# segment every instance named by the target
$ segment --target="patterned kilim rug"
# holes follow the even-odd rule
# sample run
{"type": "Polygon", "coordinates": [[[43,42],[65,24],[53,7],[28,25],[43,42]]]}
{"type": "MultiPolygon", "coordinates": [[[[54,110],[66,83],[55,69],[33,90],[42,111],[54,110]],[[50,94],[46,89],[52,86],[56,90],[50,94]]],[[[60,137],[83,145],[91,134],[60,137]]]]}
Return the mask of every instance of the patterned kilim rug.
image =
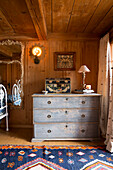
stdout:
{"type": "Polygon", "coordinates": [[[0,170],[113,170],[113,154],[110,153],[106,151],[104,146],[97,146],[99,147],[93,146],[22,146],[10,145],[6,146],[0,146],[0,170]]]}

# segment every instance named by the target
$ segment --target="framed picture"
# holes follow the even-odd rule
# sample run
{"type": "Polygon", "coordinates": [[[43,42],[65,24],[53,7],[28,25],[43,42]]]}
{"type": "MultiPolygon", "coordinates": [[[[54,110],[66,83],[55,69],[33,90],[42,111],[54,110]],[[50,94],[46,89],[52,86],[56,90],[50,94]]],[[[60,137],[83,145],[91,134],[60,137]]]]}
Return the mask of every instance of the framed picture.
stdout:
{"type": "Polygon", "coordinates": [[[54,55],[54,69],[57,71],[68,71],[75,70],[75,62],[76,52],[55,52],[54,55]]]}

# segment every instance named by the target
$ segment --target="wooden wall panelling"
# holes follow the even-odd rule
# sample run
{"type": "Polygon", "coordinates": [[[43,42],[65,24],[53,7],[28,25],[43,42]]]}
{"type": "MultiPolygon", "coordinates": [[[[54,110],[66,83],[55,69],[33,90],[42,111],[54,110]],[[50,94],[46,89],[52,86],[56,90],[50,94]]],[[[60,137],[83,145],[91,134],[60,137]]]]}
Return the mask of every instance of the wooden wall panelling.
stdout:
{"type": "Polygon", "coordinates": [[[62,72],[60,71],[54,71],[54,52],[61,51],[61,46],[63,49],[63,44],[61,43],[58,42],[60,41],[51,41],[50,48],[50,79],[51,77],[54,78],[56,77],[57,79],[59,77],[60,78],[62,74],[62,72]]]}
{"type": "Polygon", "coordinates": [[[25,123],[28,124],[29,120],[28,114],[29,116],[29,111],[28,104],[29,106],[29,101],[28,101],[30,96],[29,95],[28,89],[29,91],[28,84],[28,69],[29,71],[28,66],[28,52],[29,54],[28,42],[26,42],[25,44],[25,48],[24,63],[24,89],[23,87],[24,91],[24,108],[25,112],[24,110],[25,118],[25,123]]]}
{"type": "Polygon", "coordinates": [[[51,73],[50,77],[56,78],[65,77],[70,77],[72,82],[71,85],[72,83],[72,89],[73,91],[76,87],[77,89],[77,84],[80,84],[78,83],[79,81],[79,77],[78,72],[77,72],[81,64],[79,63],[81,63],[81,59],[80,52],[82,48],[81,49],[80,42],[72,41],[50,41],[50,51],[51,61],[50,59],[51,64],[50,62],[51,68],[51,73]],[[63,52],[61,51],[70,52],[68,51],[76,52],[76,70],[74,71],[54,71],[54,52],[63,52]]]}
{"type": "Polygon", "coordinates": [[[84,44],[84,55],[82,61],[83,64],[87,65],[90,70],[90,72],[88,73],[86,73],[86,84],[90,84],[92,85],[92,89],[96,92],[97,88],[97,84],[98,68],[98,49],[99,45],[97,41],[91,41],[87,42],[87,40],[84,44]]]}
{"type": "Polygon", "coordinates": [[[76,78],[77,83],[76,81],[77,85],[76,88],[80,87],[81,89],[82,85],[82,75],[79,73],[78,72],[79,68],[83,65],[82,61],[84,56],[84,42],[85,41],[81,42],[80,41],[78,49],[82,49],[77,51],[78,58],[80,58],[79,65],[76,66],[77,72],[77,80],[76,78]],[[78,54],[79,54],[79,55],[78,56],[78,54]]]}
{"type": "Polygon", "coordinates": [[[29,55],[29,50],[30,46],[28,42],[27,47],[27,52],[26,50],[27,59],[26,57],[27,61],[27,65],[28,64],[27,68],[26,72],[27,70],[27,77],[26,88],[27,86],[26,95],[27,96],[26,101],[27,105],[25,106],[27,107],[26,110],[27,110],[26,115],[26,121],[27,123],[31,123],[31,109],[32,105],[31,94],[30,89],[34,90],[32,89],[34,89],[33,82],[34,84],[34,75],[33,64],[33,60],[29,55]]]}
{"type": "Polygon", "coordinates": [[[52,40],[44,41],[30,41],[26,43],[24,62],[24,69],[25,67],[24,74],[24,109],[18,110],[13,110],[11,114],[10,121],[10,125],[21,126],[32,127],[33,112],[33,108],[32,94],[37,92],[38,93],[44,90],[45,84],[45,78],[55,78],[70,77],[72,81],[71,86],[72,84],[72,90],[77,89],[79,89],[82,82],[82,75],[77,72],[82,64],[86,64],[89,68],[91,71],[90,73],[86,73],[86,82],[87,84],[91,84],[93,89],[95,90],[97,85],[97,81],[98,63],[98,40],[88,40],[82,39],[74,41],[59,40],[50,39],[52,40]],[[74,71],[54,71],[54,52],[60,52],[62,51],[75,51],[76,53],[76,70],[74,71]],[[31,46],[35,44],[35,43],[37,44],[39,43],[45,47],[46,49],[46,53],[45,58],[41,59],[39,64],[34,64],[34,63],[33,59],[29,56],[29,50],[31,46]]]}
{"type": "Polygon", "coordinates": [[[48,48],[46,50],[45,65],[45,78],[50,78],[50,46],[51,44],[49,40],[48,43],[48,48]]]}
{"type": "Polygon", "coordinates": [[[45,41],[40,41],[41,46],[42,44],[45,47],[46,51],[45,57],[41,58],[40,57],[40,62],[39,64],[35,64],[33,58],[32,59],[30,55],[29,57],[29,50],[32,46],[33,45],[36,43],[38,44],[39,42],[29,42],[27,45],[27,60],[28,66],[26,71],[27,71],[27,87],[28,91],[27,89],[27,95],[26,93],[27,97],[27,105],[29,105],[29,108],[27,108],[28,112],[29,113],[27,117],[30,124],[32,124],[32,94],[34,93],[38,93],[45,89],[45,67],[46,57],[48,52],[47,51],[48,47],[47,49],[47,42],[45,41]]]}

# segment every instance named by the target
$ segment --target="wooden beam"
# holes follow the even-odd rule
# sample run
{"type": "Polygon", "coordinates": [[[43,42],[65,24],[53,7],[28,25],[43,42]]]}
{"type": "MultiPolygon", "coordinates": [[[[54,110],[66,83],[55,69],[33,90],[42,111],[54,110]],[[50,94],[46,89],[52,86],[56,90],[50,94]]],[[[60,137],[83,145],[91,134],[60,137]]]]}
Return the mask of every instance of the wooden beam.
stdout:
{"type": "Polygon", "coordinates": [[[8,32],[13,33],[14,31],[11,25],[8,21],[6,17],[4,15],[0,9],[0,35],[2,32],[6,32],[10,33],[8,32]]]}
{"type": "Polygon", "coordinates": [[[38,0],[39,4],[39,6],[42,18],[43,22],[44,31],[47,38],[47,30],[45,18],[43,6],[42,0],[38,0]]]}
{"type": "Polygon", "coordinates": [[[10,35],[6,34],[8,35],[0,35],[0,41],[6,39],[11,39],[21,41],[26,41],[24,40],[29,41],[38,41],[39,39],[38,38],[34,38],[26,35],[18,35],[16,34],[12,35],[8,34],[10,35]]]}
{"type": "Polygon", "coordinates": [[[21,37],[24,33],[25,37],[26,35],[32,37],[33,35],[33,38],[37,38],[37,34],[35,30],[34,25],[33,23],[27,7],[25,0],[8,0],[9,1],[0,0],[0,11],[3,13],[0,15],[0,35],[4,35],[3,36],[7,34],[8,36],[10,34],[14,35],[19,34],[21,37]],[[6,20],[2,17],[2,14],[5,16],[6,20]],[[7,19],[7,23],[6,21],[7,19]]]}
{"type": "Polygon", "coordinates": [[[43,10],[42,5],[42,1],[40,0],[36,1],[38,0],[25,0],[26,3],[30,14],[32,19],[32,21],[34,25],[37,35],[40,41],[41,40],[46,40],[47,33],[45,21],[43,10]]]}
{"type": "Polygon", "coordinates": [[[52,5],[52,0],[46,0],[48,1],[43,0],[43,6],[44,16],[46,23],[47,31],[48,33],[53,32],[53,18],[52,5]]]}

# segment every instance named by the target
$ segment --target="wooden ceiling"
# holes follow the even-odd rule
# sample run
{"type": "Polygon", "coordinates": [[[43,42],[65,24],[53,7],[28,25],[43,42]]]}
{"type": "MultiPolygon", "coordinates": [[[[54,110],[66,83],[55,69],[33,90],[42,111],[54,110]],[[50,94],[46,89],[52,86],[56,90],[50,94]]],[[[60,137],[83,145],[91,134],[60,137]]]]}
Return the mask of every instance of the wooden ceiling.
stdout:
{"type": "Polygon", "coordinates": [[[34,39],[43,40],[47,39],[50,35],[62,35],[60,34],[67,35],[80,35],[78,34],[97,36],[101,37],[110,30],[113,26],[113,0],[0,0],[0,39],[13,38],[18,39],[22,38],[23,39],[34,39]]]}

